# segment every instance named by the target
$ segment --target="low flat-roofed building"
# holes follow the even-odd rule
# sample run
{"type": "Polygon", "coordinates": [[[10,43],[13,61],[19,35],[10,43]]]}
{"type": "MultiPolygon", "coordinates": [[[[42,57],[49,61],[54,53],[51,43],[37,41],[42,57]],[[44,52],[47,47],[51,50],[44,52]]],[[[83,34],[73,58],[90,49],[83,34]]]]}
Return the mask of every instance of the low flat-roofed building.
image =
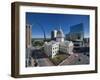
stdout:
{"type": "Polygon", "coordinates": [[[65,42],[61,42],[59,45],[59,51],[67,54],[73,54],[73,47],[74,45],[72,41],[63,41],[65,42]]]}

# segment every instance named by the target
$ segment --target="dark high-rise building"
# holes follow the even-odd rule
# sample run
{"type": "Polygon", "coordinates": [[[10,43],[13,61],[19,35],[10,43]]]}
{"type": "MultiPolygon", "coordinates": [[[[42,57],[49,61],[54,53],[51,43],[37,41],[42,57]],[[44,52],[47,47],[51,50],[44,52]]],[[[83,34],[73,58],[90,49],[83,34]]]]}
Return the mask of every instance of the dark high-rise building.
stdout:
{"type": "Polygon", "coordinates": [[[70,39],[74,41],[83,41],[84,35],[83,23],[79,23],[81,24],[74,25],[70,27],[70,34],[69,32],[70,36],[70,39]]]}
{"type": "Polygon", "coordinates": [[[52,32],[51,30],[51,40],[56,40],[57,34],[57,30],[53,30],[52,32]]]}
{"type": "Polygon", "coordinates": [[[84,34],[84,30],[83,23],[79,23],[81,24],[74,25],[70,27],[70,31],[67,35],[66,33],[66,39],[74,42],[76,44],[74,45],[79,45],[79,46],[83,45],[84,34]]]}

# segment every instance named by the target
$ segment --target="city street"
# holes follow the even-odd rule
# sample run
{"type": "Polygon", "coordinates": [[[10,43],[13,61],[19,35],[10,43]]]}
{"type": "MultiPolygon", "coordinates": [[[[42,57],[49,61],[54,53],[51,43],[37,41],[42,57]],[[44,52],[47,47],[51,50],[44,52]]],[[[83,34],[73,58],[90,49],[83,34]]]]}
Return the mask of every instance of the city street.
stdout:
{"type": "Polygon", "coordinates": [[[77,51],[72,54],[67,58],[58,65],[71,65],[84,64],[89,64],[89,51],[88,47],[83,47],[85,48],[81,47],[83,48],[78,48],[77,51]]]}
{"type": "Polygon", "coordinates": [[[63,65],[71,65],[84,64],[89,64],[89,60],[88,56],[85,55],[81,53],[73,53],[75,54],[71,54],[69,57],[59,64],[60,66],[63,65]]]}
{"type": "MultiPolygon", "coordinates": [[[[89,64],[89,51],[88,51],[88,48],[85,47],[85,48],[80,48],[80,49],[78,49],[78,50],[76,49],[77,50],[76,52],[73,52],[73,54],[70,55],[68,58],[65,59],[59,64],[61,66],[61,65],[79,65],[79,64],[89,64]],[[83,52],[84,51],[84,52],[83,52]]],[[[42,66],[56,66],[51,62],[47,55],[40,48],[35,48],[33,47],[31,50],[32,50],[32,55],[31,55],[33,59],[33,62],[36,63],[36,66],[42,67],[42,66]]],[[[35,65],[34,65],[35,66],[35,65]]]]}
{"type": "Polygon", "coordinates": [[[41,66],[39,67],[44,66],[53,66],[54,64],[50,61],[46,55],[39,50],[38,49],[34,49],[33,51],[32,49],[32,54],[33,60],[34,58],[37,64],[37,66],[41,66]]]}

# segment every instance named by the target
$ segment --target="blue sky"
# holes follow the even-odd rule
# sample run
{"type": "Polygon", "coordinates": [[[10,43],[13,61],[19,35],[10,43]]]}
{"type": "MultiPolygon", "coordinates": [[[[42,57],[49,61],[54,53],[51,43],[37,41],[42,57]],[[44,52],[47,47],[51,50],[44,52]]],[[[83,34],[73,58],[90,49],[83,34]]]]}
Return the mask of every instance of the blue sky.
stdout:
{"type": "Polygon", "coordinates": [[[47,38],[50,38],[51,36],[51,31],[55,29],[59,29],[60,25],[64,33],[65,34],[69,33],[70,29],[71,26],[81,23],[83,23],[84,27],[84,33],[85,37],[89,37],[89,16],[87,15],[80,15],[66,14],[58,14],[44,13],[33,13],[27,12],[26,15],[26,24],[28,24],[32,25],[32,37],[35,38],[43,38],[43,32],[41,28],[42,27],[44,28],[46,35],[47,38]]]}

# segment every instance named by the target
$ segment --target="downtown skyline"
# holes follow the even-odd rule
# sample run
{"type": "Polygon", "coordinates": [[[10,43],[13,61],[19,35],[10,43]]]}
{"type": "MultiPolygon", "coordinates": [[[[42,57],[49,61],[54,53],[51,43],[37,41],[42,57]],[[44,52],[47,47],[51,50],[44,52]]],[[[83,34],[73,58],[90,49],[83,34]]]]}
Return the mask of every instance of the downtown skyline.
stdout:
{"type": "Polygon", "coordinates": [[[44,29],[46,36],[46,38],[51,38],[51,31],[55,29],[59,29],[59,27],[61,27],[64,33],[64,34],[68,34],[70,31],[70,27],[74,25],[76,25],[80,23],[83,23],[84,29],[84,37],[89,37],[89,15],[80,15],[66,14],[58,14],[44,13],[35,13],[27,12],[26,15],[26,24],[28,24],[32,25],[32,38],[44,38],[43,31],[44,29]]]}

